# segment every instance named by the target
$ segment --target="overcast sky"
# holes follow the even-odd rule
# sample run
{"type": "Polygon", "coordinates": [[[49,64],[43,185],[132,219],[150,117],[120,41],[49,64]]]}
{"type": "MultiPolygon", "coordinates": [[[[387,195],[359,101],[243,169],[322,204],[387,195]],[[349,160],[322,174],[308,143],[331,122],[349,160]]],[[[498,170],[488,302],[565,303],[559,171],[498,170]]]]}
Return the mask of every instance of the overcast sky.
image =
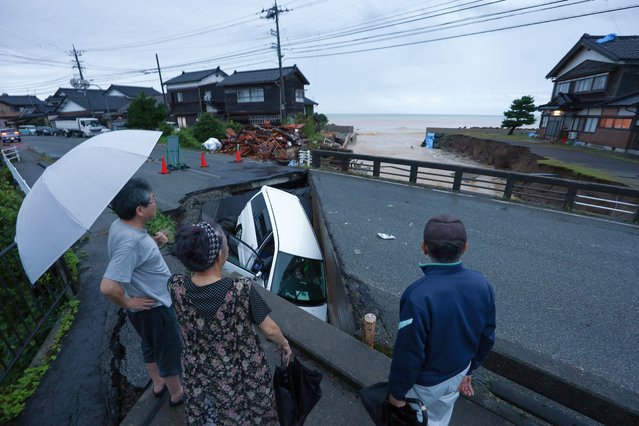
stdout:
{"type": "MultiPolygon", "coordinates": [[[[459,0],[455,1],[375,0],[281,0],[277,4],[288,12],[279,15],[284,66],[297,64],[309,81],[306,95],[319,103],[318,112],[329,113],[466,114],[501,114],[514,98],[530,93],[539,105],[549,100],[552,83],[544,77],[584,33],[630,35],[639,33],[639,0],[459,0]],[[623,10],[532,25],[539,22],[619,9],[623,10]]],[[[261,10],[274,6],[266,0],[214,1],[168,1],[0,0],[0,92],[12,95],[35,94],[43,100],[59,87],[70,87],[69,79],[79,76],[71,54],[72,44],[80,51],[84,77],[104,89],[113,84],[160,87],[155,56],[157,52],[165,81],[183,72],[219,67],[226,72],[277,67],[273,20],[261,19],[261,10]]]]}

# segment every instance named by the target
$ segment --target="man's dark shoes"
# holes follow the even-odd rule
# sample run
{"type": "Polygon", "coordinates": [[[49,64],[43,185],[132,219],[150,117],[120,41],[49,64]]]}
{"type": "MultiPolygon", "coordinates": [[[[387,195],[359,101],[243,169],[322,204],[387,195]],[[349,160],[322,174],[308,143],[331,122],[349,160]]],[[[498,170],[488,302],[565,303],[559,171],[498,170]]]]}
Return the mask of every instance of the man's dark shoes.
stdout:
{"type": "Polygon", "coordinates": [[[158,398],[162,398],[166,392],[167,390],[167,388],[165,384],[159,392],[152,391],[154,396],[154,397],[158,398]]]}

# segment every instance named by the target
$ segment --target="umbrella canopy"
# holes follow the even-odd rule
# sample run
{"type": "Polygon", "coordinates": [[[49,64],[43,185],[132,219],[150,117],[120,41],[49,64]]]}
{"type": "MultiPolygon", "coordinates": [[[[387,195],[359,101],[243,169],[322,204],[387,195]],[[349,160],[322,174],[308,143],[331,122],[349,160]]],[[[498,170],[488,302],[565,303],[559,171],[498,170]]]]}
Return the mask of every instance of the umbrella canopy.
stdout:
{"type": "Polygon", "coordinates": [[[138,130],[123,130],[96,135],[74,148],[46,169],[25,198],[18,213],[15,237],[23,267],[32,284],[70,247],[88,230],[117,193],[147,159],[162,132],[138,130]]]}

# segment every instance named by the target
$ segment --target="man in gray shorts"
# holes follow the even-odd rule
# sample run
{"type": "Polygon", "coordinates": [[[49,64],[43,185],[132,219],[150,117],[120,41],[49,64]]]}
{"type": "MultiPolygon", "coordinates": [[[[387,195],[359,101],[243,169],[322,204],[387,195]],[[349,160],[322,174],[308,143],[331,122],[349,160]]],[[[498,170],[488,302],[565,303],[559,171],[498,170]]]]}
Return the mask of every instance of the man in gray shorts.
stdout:
{"type": "Polygon", "coordinates": [[[171,405],[178,405],[183,401],[184,391],[180,381],[182,344],[175,314],[167,285],[170,273],[159,249],[160,245],[166,243],[167,237],[161,231],[152,238],[145,230],[145,224],[156,216],[157,204],[149,184],[143,179],[134,178],[127,183],[112,201],[111,205],[119,218],[113,222],[109,230],[108,243],[109,263],[100,285],[100,290],[116,305],[126,309],[129,320],[142,339],[143,358],[153,383],[153,391],[156,396],[162,396],[166,387],[169,391],[171,405]]]}

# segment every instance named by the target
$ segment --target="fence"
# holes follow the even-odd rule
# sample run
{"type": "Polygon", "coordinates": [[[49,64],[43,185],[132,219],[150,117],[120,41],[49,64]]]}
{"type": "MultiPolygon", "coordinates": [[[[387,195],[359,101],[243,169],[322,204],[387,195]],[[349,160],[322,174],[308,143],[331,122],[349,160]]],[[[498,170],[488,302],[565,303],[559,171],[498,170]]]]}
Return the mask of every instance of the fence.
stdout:
{"type": "Polygon", "coordinates": [[[367,177],[404,181],[412,184],[437,187],[460,192],[467,192],[483,194],[508,200],[518,200],[571,211],[612,216],[626,220],[639,221],[639,191],[630,188],[569,180],[540,175],[511,172],[473,167],[364,155],[342,152],[315,150],[312,154],[312,164],[314,168],[327,168],[367,177]]]}
{"type": "MultiPolygon", "coordinates": [[[[14,241],[0,253],[0,384],[10,377],[12,369],[17,366],[24,367],[38,349],[37,344],[47,335],[57,318],[54,314],[61,301],[67,294],[71,297],[71,283],[70,274],[64,262],[59,260],[32,286],[23,270],[20,260],[17,246],[14,241]]],[[[30,188],[19,174],[3,150],[3,159],[19,186],[26,194],[30,188]]]]}

